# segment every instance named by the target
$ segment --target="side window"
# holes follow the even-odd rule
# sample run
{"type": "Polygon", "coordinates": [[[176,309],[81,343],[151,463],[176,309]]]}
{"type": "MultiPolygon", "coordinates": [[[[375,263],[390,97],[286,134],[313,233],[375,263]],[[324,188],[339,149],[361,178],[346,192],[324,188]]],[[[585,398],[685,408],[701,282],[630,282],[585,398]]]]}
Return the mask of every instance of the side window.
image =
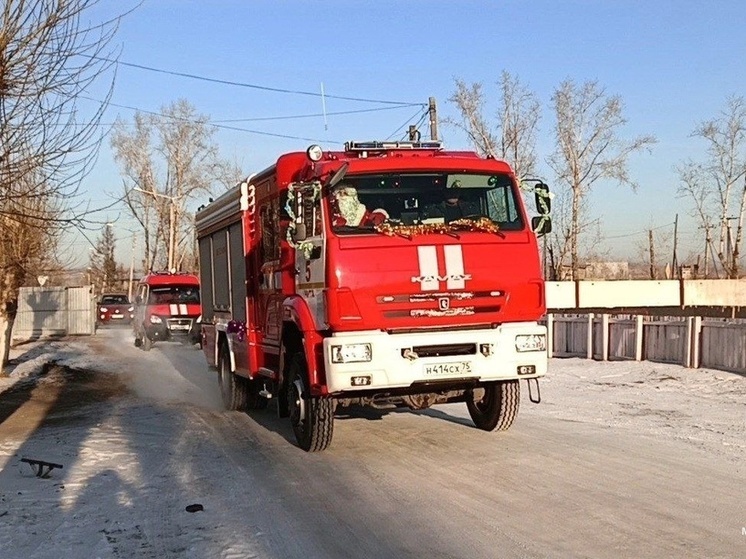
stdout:
{"type": "Polygon", "coordinates": [[[321,235],[322,230],[321,207],[321,201],[319,193],[314,189],[307,189],[300,194],[301,216],[302,220],[306,227],[306,233],[307,237],[312,237],[321,235]]]}
{"type": "Polygon", "coordinates": [[[279,203],[278,199],[273,199],[260,209],[262,233],[261,249],[262,251],[262,261],[265,262],[279,260],[280,255],[279,238],[279,203]]]}

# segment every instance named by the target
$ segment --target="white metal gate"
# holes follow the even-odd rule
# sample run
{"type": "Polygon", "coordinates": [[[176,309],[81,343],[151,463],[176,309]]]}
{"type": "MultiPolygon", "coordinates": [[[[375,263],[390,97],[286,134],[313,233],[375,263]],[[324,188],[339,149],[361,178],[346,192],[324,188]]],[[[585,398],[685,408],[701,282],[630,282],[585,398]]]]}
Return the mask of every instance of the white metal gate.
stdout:
{"type": "Polygon", "coordinates": [[[15,342],[48,337],[71,335],[91,335],[95,333],[95,302],[92,285],[79,287],[23,287],[19,288],[18,307],[11,338],[15,342]]]}

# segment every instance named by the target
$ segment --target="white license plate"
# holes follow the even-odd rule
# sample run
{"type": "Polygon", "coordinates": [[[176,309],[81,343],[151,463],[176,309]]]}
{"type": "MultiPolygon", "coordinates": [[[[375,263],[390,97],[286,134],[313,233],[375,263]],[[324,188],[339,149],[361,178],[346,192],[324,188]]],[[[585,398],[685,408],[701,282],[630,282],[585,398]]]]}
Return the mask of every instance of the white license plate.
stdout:
{"type": "Polygon", "coordinates": [[[178,325],[173,325],[170,327],[172,331],[173,330],[189,330],[191,326],[187,325],[177,324],[178,325]]]}
{"type": "Polygon", "coordinates": [[[119,319],[123,318],[123,315],[121,314],[113,314],[112,313],[111,318],[115,319],[119,319]]]}
{"type": "Polygon", "coordinates": [[[423,373],[426,375],[459,375],[470,374],[472,370],[470,362],[449,362],[447,363],[427,364],[423,366],[423,373]]]}

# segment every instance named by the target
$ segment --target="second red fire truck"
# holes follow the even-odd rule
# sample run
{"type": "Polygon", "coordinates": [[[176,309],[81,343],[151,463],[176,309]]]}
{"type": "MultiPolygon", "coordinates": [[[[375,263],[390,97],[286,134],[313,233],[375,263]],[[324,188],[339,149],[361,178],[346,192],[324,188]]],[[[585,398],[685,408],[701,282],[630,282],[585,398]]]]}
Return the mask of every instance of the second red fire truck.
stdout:
{"type": "Polygon", "coordinates": [[[308,451],[324,450],[332,440],[335,410],[341,406],[407,407],[417,410],[441,403],[463,402],[477,427],[488,431],[509,429],[519,409],[521,379],[528,381],[530,399],[538,402],[538,380],[547,370],[546,329],[538,321],[545,312],[544,288],[536,237],[549,231],[548,191],[541,182],[535,190],[540,214],[529,221],[515,174],[505,162],[468,152],[444,150],[439,142],[348,142],[341,151],[322,151],[319,146],[281,156],[272,164],[196,212],[202,304],[202,347],[209,365],[217,368],[223,399],[229,409],[260,409],[276,398],[279,415],[289,417],[299,446],[308,451]]]}

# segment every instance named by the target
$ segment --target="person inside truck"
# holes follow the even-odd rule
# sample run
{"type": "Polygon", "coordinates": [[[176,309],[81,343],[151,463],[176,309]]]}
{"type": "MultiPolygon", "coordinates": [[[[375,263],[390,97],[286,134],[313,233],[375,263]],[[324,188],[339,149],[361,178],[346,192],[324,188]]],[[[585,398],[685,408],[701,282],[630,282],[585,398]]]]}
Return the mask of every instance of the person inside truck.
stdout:
{"type": "Polygon", "coordinates": [[[443,200],[439,203],[428,206],[425,211],[425,219],[443,218],[445,223],[480,214],[478,204],[464,199],[460,192],[455,188],[450,188],[445,192],[443,200]]]}
{"type": "Polygon", "coordinates": [[[353,186],[347,183],[340,183],[333,188],[332,193],[332,204],[333,208],[332,223],[333,227],[348,226],[356,227],[359,226],[375,226],[385,221],[389,216],[385,209],[379,208],[371,211],[359,200],[357,189],[353,186]]]}

